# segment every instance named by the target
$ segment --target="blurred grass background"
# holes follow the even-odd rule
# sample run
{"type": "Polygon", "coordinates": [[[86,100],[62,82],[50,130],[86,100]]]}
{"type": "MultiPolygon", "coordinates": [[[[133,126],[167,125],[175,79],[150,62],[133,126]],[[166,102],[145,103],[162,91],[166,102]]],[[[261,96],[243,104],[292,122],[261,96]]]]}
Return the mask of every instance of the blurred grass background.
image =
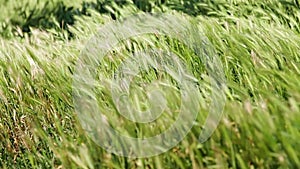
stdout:
{"type": "MultiPolygon", "coordinates": [[[[300,53],[300,8],[298,0],[271,0],[259,1],[233,0],[229,1],[221,0],[139,0],[110,1],[102,0],[68,0],[64,1],[56,0],[45,1],[39,0],[22,0],[17,2],[12,0],[0,0],[0,66],[0,168],[170,168],[300,168],[299,140],[300,136],[300,53]],[[215,48],[219,57],[222,61],[228,85],[227,100],[222,121],[213,135],[206,143],[199,144],[197,140],[200,130],[200,124],[194,127],[189,135],[176,147],[164,154],[152,158],[140,159],[123,158],[108,153],[92,141],[81,128],[74,111],[72,96],[72,74],[78,57],[85,44],[100,26],[113,20],[125,17],[140,12],[178,12],[196,19],[215,48]]],[[[208,108],[204,106],[202,111],[206,112],[208,108]]],[[[194,66],[194,71],[201,67],[194,66]]]]}

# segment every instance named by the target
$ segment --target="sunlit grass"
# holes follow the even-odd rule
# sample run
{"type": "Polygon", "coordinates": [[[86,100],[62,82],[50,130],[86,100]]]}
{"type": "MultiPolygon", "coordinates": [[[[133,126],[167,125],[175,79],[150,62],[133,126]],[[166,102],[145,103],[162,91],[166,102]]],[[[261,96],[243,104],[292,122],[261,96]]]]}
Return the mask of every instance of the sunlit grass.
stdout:
{"type": "MultiPolygon", "coordinates": [[[[284,8],[274,1],[258,2],[250,2],[243,5],[242,1],[234,1],[230,4],[224,2],[220,5],[208,3],[206,5],[197,3],[198,8],[218,9],[211,13],[212,17],[202,16],[195,17],[216,50],[218,55],[222,62],[228,85],[227,100],[222,121],[213,135],[207,142],[200,144],[198,138],[202,124],[200,123],[208,108],[206,102],[201,103],[202,108],[199,117],[199,123],[195,125],[190,134],[177,146],[164,154],[152,158],[140,159],[132,159],[120,157],[108,153],[92,141],[81,128],[74,110],[72,94],[72,76],[76,62],[85,44],[101,24],[111,21],[110,16],[91,11],[93,17],[84,16],[77,17],[76,24],[69,30],[75,35],[71,40],[64,31],[60,32],[52,30],[44,31],[33,29],[30,36],[14,36],[10,39],[0,38],[0,168],[136,168],[296,168],[300,166],[300,155],[298,150],[300,134],[300,89],[299,85],[300,77],[300,46],[299,23],[299,11],[292,10],[290,14],[285,14],[284,8]],[[274,5],[257,8],[260,4],[264,5],[269,3],[274,5]],[[269,9],[276,9],[276,16],[269,9]]],[[[202,77],[201,83],[205,86],[207,75],[201,69],[202,65],[191,63],[191,68],[195,77],[202,77]]],[[[120,10],[124,17],[137,11],[136,7],[130,6],[120,10]]],[[[139,128],[134,124],[130,124],[128,133],[135,133],[134,129],[139,128]]],[[[188,50],[180,49],[181,54],[188,57],[188,50]]],[[[147,126],[138,126],[144,131],[147,126]]],[[[203,90],[203,95],[210,95],[208,93],[203,90]]],[[[167,42],[160,44],[165,47],[167,42]]],[[[107,98],[108,103],[112,98],[107,98]]],[[[150,132],[145,134],[154,134],[150,132]]]]}

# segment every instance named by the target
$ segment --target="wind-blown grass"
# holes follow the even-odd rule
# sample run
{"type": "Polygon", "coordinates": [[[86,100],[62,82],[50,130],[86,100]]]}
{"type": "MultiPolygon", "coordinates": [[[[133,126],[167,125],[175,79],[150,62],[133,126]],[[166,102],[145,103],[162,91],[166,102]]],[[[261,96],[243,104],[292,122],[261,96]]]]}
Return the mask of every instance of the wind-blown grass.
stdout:
{"type": "MultiPolygon", "coordinates": [[[[235,1],[228,3],[217,1],[213,3],[195,3],[193,7],[208,10],[208,16],[200,15],[194,16],[215,48],[222,62],[228,85],[227,100],[222,121],[213,135],[207,142],[201,144],[197,142],[202,123],[194,127],[189,135],[177,146],[164,154],[152,158],[140,159],[132,159],[120,157],[108,153],[92,141],[82,129],[75,114],[72,97],[72,76],[76,61],[85,44],[101,24],[111,21],[110,16],[96,11],[90,11],[92,16],[77,16],[75,24],[69,28],[73,35],[72,39],[65,31],[43,30],[32,29],[30,37],[24,32],[22,38],[0,39],[0,164],[1,168],[155,168],[296,168],[300,166],[300,154],[298,150],[300,134],[300,89],[299,85],[300,77],[300,56],[299,11],[295,10],[298,1],[291,3],[280,1],[249,2],[235,1]],[[285,7],[293,9],[288,14],[285,7]]],[[[129,5],[120,9],[120,16],[127,16],[138,11],[137,6],[129,5]]],[[[167,13],[172,5],[166,6],[167,13]]],[[[202,111],[206,113],[207,107],[204,106],[202,111]]],[[[194,70],[200,68],[195,66],[194,70]]]]}

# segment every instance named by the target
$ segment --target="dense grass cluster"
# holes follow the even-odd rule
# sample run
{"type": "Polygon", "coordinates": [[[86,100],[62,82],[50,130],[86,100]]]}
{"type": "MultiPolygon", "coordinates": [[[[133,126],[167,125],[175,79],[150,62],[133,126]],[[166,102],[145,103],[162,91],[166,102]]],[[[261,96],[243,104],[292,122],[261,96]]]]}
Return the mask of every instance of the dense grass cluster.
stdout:
{"type": "MultiPolygon", "coordinates": [[[[0,20],[0,160],[0,168],[162,168],[298,168],[300,164],[300,86],[300,8],[298,0],[271,0],[259,1],[233,0],[229,1],[221,0],[212,1],[206,0],[143,0],[139,1],[131,0],[116,1],[94,0],[58,1],[60,0],[45,1],[23,0],[18,3],[12,0],[0,0],[1,15],[0,20]],[[87,41],[103,24],[140,12],[156,12],[177,13],[195,19],[217,51],[217,55],[222,61],[228,87],[226,104],[221,122],[214,134],[207,142],[200,144],[197,139],[201,130],[201,123],[195,126],[185,139],[178,146],[163,154],[152,158],[138,159],[124,158],[110,154],[93,142],[82,129],[75,114],[72,95],[72,77],[76,62],[87,41]]],[[[179,52],[190,64],[191,71],[205,84],[207,77],[200,62],[194,61],[188,50],[164,37],[152,40],[159,47],[168,46],[179,52]]],[[[127,129],[130,135],[131,130],[145,127],[132,124],[127,129]]],[[[208,109],[207,102],[203,102],[201,113],[205,113],[208,109]]],[[[134,45],[135,41],[130,42],[126,45],[134,45]]],[[[106,70],[107,73],[108,77],[112,70],[106,70]]]]}

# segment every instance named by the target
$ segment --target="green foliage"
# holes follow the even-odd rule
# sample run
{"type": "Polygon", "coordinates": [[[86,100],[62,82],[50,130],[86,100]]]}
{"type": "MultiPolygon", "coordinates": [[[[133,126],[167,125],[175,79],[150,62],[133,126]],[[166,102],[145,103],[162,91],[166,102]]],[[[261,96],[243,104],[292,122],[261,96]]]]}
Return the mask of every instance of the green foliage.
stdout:
{"type": "MultiPolygon", "coordinates": [[[[2,14],[0,21],[0,103],[0,168],[298,168],[300,164],[299,142],[300,134],[300,67],[299,0],[284,1],[254,1],[234,0],[230,1],[182,0],[104,1],[42,1],[24,0],[17,4],[11,0],[0,1],[2,14]],[[72,98],[72,76],[76,61],[87,40],[97,31],[98,27],[114,19],[125,17],[141,11],[154,12],[174,12],[174,10],[185,13],[196,19],[215,48],[222,62],[228,85],[227,98],[228,98],[221,123],[210,140],[202,144],[198,143],[197,138],[201,130],[201,118],[208,111],[207,102],[203,102],[198,124],[194,127],[189,135],[176,147],[164,154],[152,158],[134,159],[119,157],[108,153],[92,141],[82,129],[75,114],[72,98]]],[[[202,65],[193,59],[189,50],[184,47],[163,38],[157,39],[152,38],[152,42],[161,47],[170,46],[191,63],[190,67],[196,77],[203,78],[201,83],[206,83],[202,65]]],[[[138,126],[130,124],[129,128],[141,129],[148,126],[138,126]]],[[[128,49],[133,49],[134,43],[129,43],[128,49]]],[[[108,68],[105,72],[109,76],[112,70],[108,68]]],[[[150,79],[156,77],[149,74],[150,79]]]]}

